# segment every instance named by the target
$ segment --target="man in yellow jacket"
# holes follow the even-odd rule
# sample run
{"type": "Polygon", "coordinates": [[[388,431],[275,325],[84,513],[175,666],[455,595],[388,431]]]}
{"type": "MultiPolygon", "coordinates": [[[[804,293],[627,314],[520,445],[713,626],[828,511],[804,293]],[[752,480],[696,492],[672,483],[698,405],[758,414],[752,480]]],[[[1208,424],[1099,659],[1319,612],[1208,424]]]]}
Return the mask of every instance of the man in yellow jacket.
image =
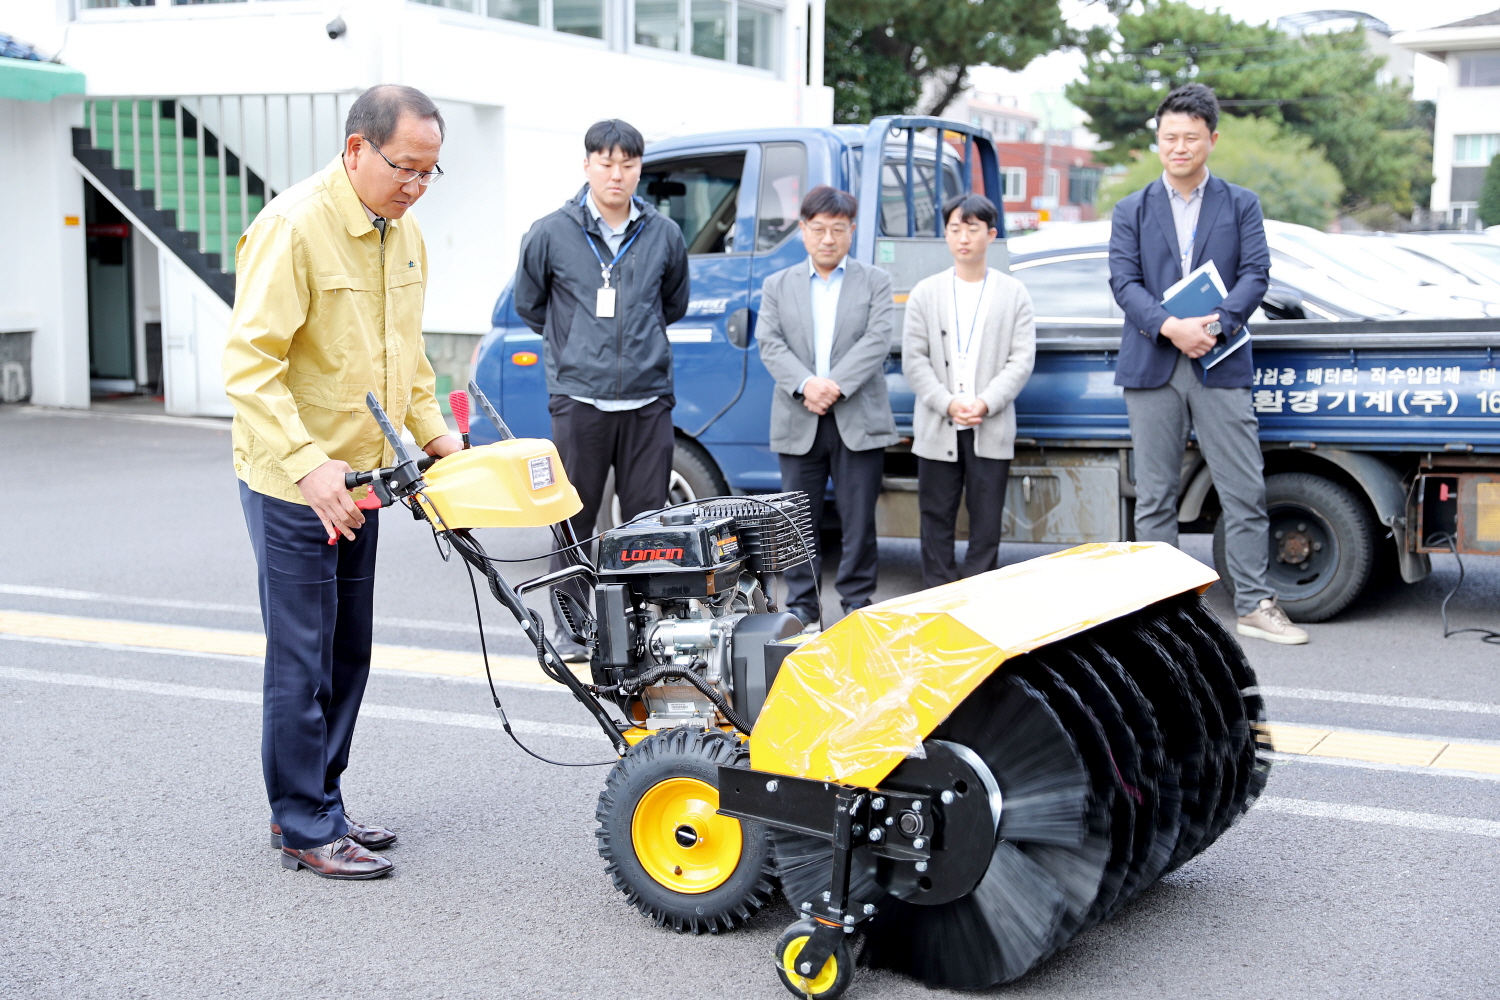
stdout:
{"type": "Polygon", "coordinates": [[[257,562],[266,644],[261,762],[272,813],[271,837],[285,867],[341,879],[375,878],[391,871],[391,861],[374,853],[395,844],[394,832],[348,819],[339,785],[369,670],[378,511],[361,512],[343,483],[346,472],[390,465],[394,456],[363,400],[372,390],[398,428],[404,425],[429,455],[446,455],[462,447],[443,421],[421,335],[427,260],[420,229],[408,211],[436,177],[445,124],[434,102],[413,88],[384,84],[362,94],[348,112],[344,153],[323,171],[283,192],[265,207],[238,243],[236,299],[224,361],[226,388],[235,409],[233,445],[241,498],[257,562]]]}

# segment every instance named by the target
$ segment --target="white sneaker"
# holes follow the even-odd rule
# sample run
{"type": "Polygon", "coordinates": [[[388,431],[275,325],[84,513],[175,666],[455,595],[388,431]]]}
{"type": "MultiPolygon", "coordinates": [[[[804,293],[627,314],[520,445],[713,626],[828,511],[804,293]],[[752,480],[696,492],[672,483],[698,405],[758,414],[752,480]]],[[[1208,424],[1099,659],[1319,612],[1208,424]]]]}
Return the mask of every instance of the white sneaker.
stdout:
{"type": "Polygon", "coordinates": [[[1257,609],[1249,614],[1237,619],[1237,633],[1242,636],[1258,638],[1280,644],[1306,644],[1309,640],[1308,632],[1293,624],[1274,599],[1262,599],[1257,609]]]}

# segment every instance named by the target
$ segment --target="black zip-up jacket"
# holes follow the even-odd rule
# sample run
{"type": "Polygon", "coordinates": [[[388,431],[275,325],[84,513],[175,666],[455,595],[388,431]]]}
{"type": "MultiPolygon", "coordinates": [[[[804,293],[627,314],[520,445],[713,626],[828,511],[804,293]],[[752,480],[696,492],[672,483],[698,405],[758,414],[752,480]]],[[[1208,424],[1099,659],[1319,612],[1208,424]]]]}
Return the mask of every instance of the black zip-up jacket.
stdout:
{"type": "Polygon", "coordinates": [[[680,320],[687,312],[690,297],[688,259],[681,228],[673,221],[637,199],[641,214],[626,231],[625,241],[638,234],[613,270],[610,285],[617,290],[614,318],[595,317],[597,290],[603,286],[599,261],[585,242],[585,228],[605,264],[614,258],[596,222],[581,202],[587,186],[561,208],[535,222],[523,240],[513,294],[516,311],[533,330],[543,335],[547,390],[551,394],[606,400],[636,399],[673,394],[672,354],[665,327],[680,320]]]}

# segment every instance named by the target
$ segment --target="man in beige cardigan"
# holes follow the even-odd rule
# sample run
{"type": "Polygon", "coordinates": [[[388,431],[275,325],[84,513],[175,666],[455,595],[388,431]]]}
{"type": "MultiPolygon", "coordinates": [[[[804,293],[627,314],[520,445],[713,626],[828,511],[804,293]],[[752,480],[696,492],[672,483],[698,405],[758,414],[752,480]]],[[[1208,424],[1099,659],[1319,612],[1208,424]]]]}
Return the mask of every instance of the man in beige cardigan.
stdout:
{"type": "Polygon", "coordinates": [[[987,265],[987,249],[997,236],[998,211],[992,202],[979,194],[957,195],[945,204],[946,238],[955,266],[918,282],[908,298],[903,338],[903,370],[916,396],[913,451],[918,457],[921,546],[924,587],[937,586],[996,568],[1004,498],[1016,433],[1014,402],[1031,375],[1035,354],[1034,318],[1030,294],[1021,282],[987,265]],[[955,524],[961,499],[965,499],[969,516],[969,548],[960,574],[954,555],[955,524]]]}

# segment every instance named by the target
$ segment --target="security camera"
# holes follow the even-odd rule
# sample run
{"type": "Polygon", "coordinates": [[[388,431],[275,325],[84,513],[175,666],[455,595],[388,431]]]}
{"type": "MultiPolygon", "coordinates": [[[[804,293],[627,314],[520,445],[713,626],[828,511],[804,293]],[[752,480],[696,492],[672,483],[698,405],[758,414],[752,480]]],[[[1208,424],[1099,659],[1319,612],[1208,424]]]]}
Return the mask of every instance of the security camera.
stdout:
{"type": "Polygon", "coordinates": [[[326,31],[330,39],[337,39],[347,33],[347,25],[341,16],[337,16],[326,25],[326,31]]]}

